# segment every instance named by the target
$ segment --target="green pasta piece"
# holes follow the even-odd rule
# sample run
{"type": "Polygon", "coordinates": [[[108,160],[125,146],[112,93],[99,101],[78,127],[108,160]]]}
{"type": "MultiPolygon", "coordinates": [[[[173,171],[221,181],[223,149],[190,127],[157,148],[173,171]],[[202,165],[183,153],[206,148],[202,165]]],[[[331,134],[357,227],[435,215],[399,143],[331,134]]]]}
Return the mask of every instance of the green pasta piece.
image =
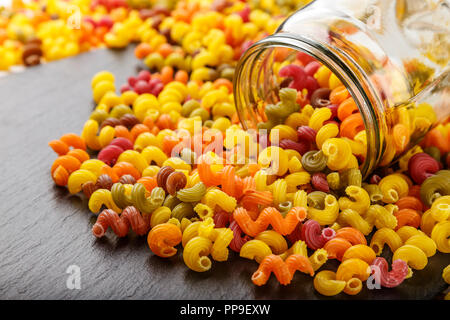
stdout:
{"type": "Polygon", "coordinates": [[[432,157],[437,161],[440,162],[441,160],[441,154],[440,150],[436,147],[435,146],[432,146],[425,148],[423,151],[432,157]]]}
{"type": "Polygon", "coordinates": [[[359,169],[353,168],[345,170],[344,170],[341,175],[341,179],[347,187],[351,185],[361,187],[362,183],[362,175],[359,169]]]}
{"type": "Polygon", "coordinates": [[[450,195],[450,170],[442,170],[435,173],[437,174],[427,178],[422,184],[420,190],[420,195],[422,200],[427,206],[431,207],[433,201],[442,196],[450,195]]]}
{"type": "Polygon", "coordinates": [[[313,207],[317,209],[322,210],[325,208],[325,198],[327,195],[327,193],[320,191],[313,191],[307,195],[307,203],[308,207],[313,207]]]}
{"type": "Polygon", "coordinates": [[[189,117],[189,116],[194,110],[199,108],[201,107],[200,103],[197,100],[191,99],[189,100],[183,104],[181,112],[181,115],[184,117],[189,117]]]}
{"type": "Polygon", "coordinates": [[[100,126],[102,122],[107,119],[109,115],[108,114],[105,110],[101,110],[95,110],[91,113],[90,118],[91,119],[97,121],[100,126]]]}
{"type": "Polygon", "coordinates": [[[171,210],[177,205],[182,202],[175,196],[169,194],[165,199],[163,205],[171,209],[171,210]]]}
{"type": "Polygon", "coordinates": [[[201,200],[204,195],[205,195],[207,190],[205,185],[201,182],[200,182],[190,188],[187,188],[179,190],[176,195],[178,199],[184,202],[197,202],[201,200]]]}
{"type": "Polygon", "coordinates": [[[123,209],[129,206],[133,205],[133,201],[131,197],[125,193],[125,188],[123,184],[121,183],[116,183],[112,186],[111,191],[112,199],[119,208],[123,209]]]}
{"type": "Polygon", "coordinates": [[[136,183],[133,187],[131,194],[134,206],[143,213],[151,213],[163,204],[165,197],[165,193],[163,189],[159,187],[153,189],[149,198],[145,196],[146,190],[144,185],[140,183],[136,183]]]}
{"type": "Polygon", "coordinates": [[[301,163],[304,169],[310,173],[320,172],[323,171],[326,167],[327,162],[327,158],[322,151],[323,150],[317,151],[319,150],[312,150],[307,152],[306,152],[301,159],[301,163]]]}
{"type": "Polygon", "coordinates": [[[274,105],[269,103],[265,108],[265,113],[268,119],[266,122],[258,124],[258,129],[265,129],[270,130],[276,125],[284,123],[285,119],[291,114],[299,110],[299,106],[296,102],[297,96],[297,90],[290,88],[284,88],[279,91],[279,96],[281,101],[274,105]]]}
{"type": "Polygon", "coordinates": [[[378,202],[382,200],[383,196],[383,195],[380,188],[377,184],[371,184],[363,183],[362,185],[363,189],[365,189],[369,195],[371,202],[378,202]]]}
{"type": "Polygon", "coordinates": [[[287,201],[280,203],[278,206],[278,208],[283,217],[292,209],[293,205],[291,201],[287,201]]]}
{"type": "Polygon", "coordinates": [[[331,173],[327,175],[327,180],[329,187],[333,190],[339,190],[341,187],[341,181],[340,176],[338,172],[331,172],[331,173]]]}
{"type": "Polygon", "coordinates": [[[181,222],[182,219],[185,218],[189,219],[195,215],[194,209],[191,203],[185,202],[181,202],[173,208],[171,215],[171,217],[175,218],[181,222]]]}
{"type": "Polygon", "coordinates": [[[115,118],[120,119],[123,115],[128,114],[134,114],[132,110],[129,106],[123,105],[116,105],[111,111],[109,116],[115,118]]]}

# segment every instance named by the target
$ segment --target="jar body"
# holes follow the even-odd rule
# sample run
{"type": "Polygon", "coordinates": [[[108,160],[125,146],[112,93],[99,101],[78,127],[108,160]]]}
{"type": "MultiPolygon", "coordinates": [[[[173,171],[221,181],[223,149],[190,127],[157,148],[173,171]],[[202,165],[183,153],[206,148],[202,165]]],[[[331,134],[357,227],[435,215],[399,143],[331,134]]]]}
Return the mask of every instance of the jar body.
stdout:
{"type": "Polygon", "coordinates": [[[241,59],[236,70],[235,87],[236,108],[244,128],[254,127],[261,121],[261,103],[276,103],[280,80],[277,74],[277,49],[288,48],[290,52],[281,63],[285,63],[299,51],[307,53],[329,68],[347,88],[354,100],[363,119],[366,136],[367,151],[361,170],[365,176],[379,165],[386,165],[416,143],[437,123],[448,120],[450,113],[450,78],[449,74],[450,48],[450,8],[447,1],[399,0],[364,0],[360,1],[340,0],[317,0],[293,14],[280,26],[275,34],[260,41],[248,49],[241,59]],[[396,133],[400,127],[407,128],[407,134],[399,137],[396,133]]]}

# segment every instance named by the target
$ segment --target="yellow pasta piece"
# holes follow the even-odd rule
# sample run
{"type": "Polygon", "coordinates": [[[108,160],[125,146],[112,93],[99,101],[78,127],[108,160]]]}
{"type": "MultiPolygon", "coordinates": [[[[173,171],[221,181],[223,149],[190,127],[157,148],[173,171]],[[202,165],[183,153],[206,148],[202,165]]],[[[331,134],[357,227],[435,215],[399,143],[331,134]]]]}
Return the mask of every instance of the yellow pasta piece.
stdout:
{"type": "Polygon", "coordinates": [[[360,231],[365,235],[369,235],[373,228],[373,224],[369,223],[368,221],[364,220],[364,218],[355,211],[351,209],[344,209],[340,214],[338,221],[339,223],[343,223],[351,226],[360,231]]]}
{"type": "Polygon", "coordinates": [[[213,243],[209,239],[199,236],[192,239],[188,242],[184,248],[183,253],[183,259],[187,267],[197,272],[204,272],[210,269],[212,264],[210,259],[208,257],[211,251],[213,243]]]}
{"type": "Polygon", "coordinates": [[[340,280],[336,280],[336,273],[328,270],[324,270],[316,274],[313,284],[315,289],[321,294],[327,296],[333,296],[338,294],[343,291],[346,286],[346,281],[340,280]]]}
{"type": "Polygon", "coordinates": [[[360,187],[356,186],[348,186],[345,190],[346,194],[351,198],[345,197],[341,197],[338,201],[340,210],[351,209],[357,212],[361,215],[363,215],[369,207],[371,202],[369,195],[366,190],[360,187]]]}
{"type": "Polygon", "coordinates": [[[351,247],[346,250],[343,256],[342,261],[343,261],[354,258],[360,259],[364,261],[370,265],[376,257],[376,254],[374,250],[370,247],[366,245],[360,244],[351,247]]]}
{"type": "Polygon", "coordinates": [[[328,194],[324,200],[324,209],[319,209],[312,207],[308,207],[308,218],[315,220],[321,225],[331,225],[335,222],[339,215],[339,205],[337,199],[332,195],[328,194]]]}
{"type": "Polygon", "coordinates": [[[285,252],[288,248],[287,242],[286,241],[284,237],[275,231],[271,230],[267,230],[258,234],[254,239],[256,240],[260,240],[266,243],[270,248],[274,254],[281,254],[285,252]]]}
{"type": "Polygon", "coordinates": [[[153,212],[150,219],[150,224],[151,228],[155,227],[157,225],[168,222],[170,218],[171,214],[171,212],[170,208],[163,206],[162,206],[153,211],[153,212]]]}
{"type": "Polygon", "coordinates": [[[254,260],[259,263],[267,256],[273,253],[268,244],[261,240],[254,240],[256,239],[248,241],[241,247],[240,254],[240,256],[247,259],[254,260]]]}
{"type": "Polygon", "coordinates": [[[235,208],[237,204],[237,202],[235,198],[228,195],[224,192],[216,188],[213,188],[208,190],[202,199],[202,202],[208,206],[213,209],[217,206],[228,212],[232,212],[235,208]]]}
{"type": "Polygon", "coordinates": [[[381,254],[385,244],[388,245],[392,252],[394,252],[404,244],[400,236],[393,230],[389,228],[381,228],[375,232],[371,239],[370,246],[376,254],[377,256],[381,254]]]}
{"type": "Polygon", "coordinates": [[[399,199],[408,195],[409,187],[407,182],[400,176],[395,174],[391,174],[383,178],[378,184],[381,191],[383,195],[383,202],[388,203],[396,203],[399,199]]]}
{"type": "Polygon", "coordinates": [[[109,209],[111,209],[118,213],[122,212],[122,209],[117,206],[114,202],[110,191],[106,189],[98,189],[93,193],[89,199],[89,201],[88,206],[92,213],[98,213],[103,205],[107,207],[109,209]]]}
{"type": "Polygon", "coordinates": [[[434,226],[431,233],[431,237],[437,245],[437,249],[441,252],[446,253],[450,253],[450,221],[441,221],[434,226]]]}
{"type": "Polygon", "coordinates": [[[68,189],[71,194],[75,194],[81,191],[82,187],[83,184],[87,182],[91,182],[95,183],[97,181],[97,177],[95,174],[88,170],[83,169],[79,169],[71,173],[68,179],[68,181],[67,185],[68,189]]]}
{"type": "Polygon", "coordinates": [[[309,258],[310,261],[314,271],[318,270],[319,268],[325,264],[328,259],[328,254],[326,250],[322,248],[316,250],[315,251],[309,258]]]}
{"type": "Polygon", "coordinates": [[[428,260],[426,255],[421,249],[416,246],[412,245],[403,245],[394,252],[392,260],[394,261],[398,259],[405,261],[408,265],[410,267],[417,270],[423,270],[428,263],[428,260]]]}
{"type": "Polygon", "coordinates": [[[408,239],[406,240],[405,245],[413,245],[419,248],[425,253],[427,257],[429,257],[433,256],[436,252],[437,247],[435,242],[429,237],[424,234],[417,234],[419,235],[414,235],[408,239]]]}

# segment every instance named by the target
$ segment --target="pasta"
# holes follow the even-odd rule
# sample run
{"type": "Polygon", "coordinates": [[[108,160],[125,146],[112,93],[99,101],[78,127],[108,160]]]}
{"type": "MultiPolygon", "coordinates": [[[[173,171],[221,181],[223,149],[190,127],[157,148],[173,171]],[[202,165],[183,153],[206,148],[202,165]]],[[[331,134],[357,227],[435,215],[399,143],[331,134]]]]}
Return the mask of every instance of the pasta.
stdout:
{"type": "Polygon", "coordinates": [[[166,258],[170,257],[176,254],[177,250],[174,246],[181,242],[182,234],[178,227],[170,223],[162,223],[152,228],[148,235],[147,240],[151,251],[157,255],[161,257],[166,258]]]}

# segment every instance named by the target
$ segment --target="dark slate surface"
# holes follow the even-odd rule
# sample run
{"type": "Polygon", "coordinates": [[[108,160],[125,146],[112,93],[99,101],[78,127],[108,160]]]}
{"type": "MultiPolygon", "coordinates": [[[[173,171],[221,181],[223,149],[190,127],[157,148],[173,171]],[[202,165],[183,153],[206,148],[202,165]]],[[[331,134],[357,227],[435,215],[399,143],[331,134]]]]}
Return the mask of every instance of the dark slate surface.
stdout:
{"type": "MultiPolygon", "coordinates": [[[[223,263],[213,262],[212,271],[200,274],[185,268],[181,255],[165,260],[153,255],[147,246],[145,237],[138,237],[133,234],[119,240],[110,231],[104,239],[96,240],[89,231],[96,218],[88,211],[86,199],[82,195],[72,196],[64,189],[54,186],[50,176],[50,167],[56,156],[46,143],[68,132],[80,132],[93,107],[90,84],[90,79],[97,71],[105,69],[112,71],[116,76],[116,86],[120,87],[128,75],[134,74],[137,62],[130,49],[116,52],[101,50],[26,70],[22,73],[0,78],[0,161],[1,165],[0,208],[0,299],[7,299],[317,299],[324,298],[313,290],[311,277],[298,273],[289,287],[282,287],[272,278],[265,287],[255,287],[249,279],[258,266],[255,262],[241,259],[233,252],[229,261],[223,263]],[[70,265],[78,265],[81,269],[81,290],[69,290],[66,286],[67,275],[66,270],[70,265]]],[[[450,263],[450,255],[437,254],[423,271],[416,271],[415,276],[398,288],[387,290],[364,290],[359,296],[352,297],[342,294],[335,298],[354,299],[432,299],[440,296],[447,286],[441,278],[442,268],[450,263]]],[[[329,263],[330,268],[336,268],[336,263],[329,263]]]]}

